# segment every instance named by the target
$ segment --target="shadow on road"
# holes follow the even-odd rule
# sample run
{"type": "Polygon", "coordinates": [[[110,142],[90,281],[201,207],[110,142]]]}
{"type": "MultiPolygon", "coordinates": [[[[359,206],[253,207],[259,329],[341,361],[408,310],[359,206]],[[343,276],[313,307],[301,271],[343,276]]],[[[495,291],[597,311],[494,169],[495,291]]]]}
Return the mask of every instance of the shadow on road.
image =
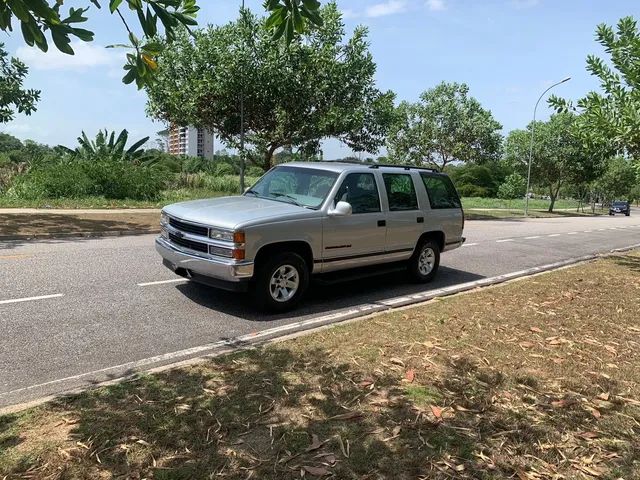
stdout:
{"type": "Polygon", "coordinates": [[[300,307],[293,312],[275,315],[265,315],[252,308],[250,295],[222,291],[193,282],[177,285],[176,288],[189,299],[207,308],[252,321],[270,321],[296,317],[315,315],[368,303],[375,303],[401,296],[414,294],[473,281],[483,278],[482,276],[453,268],[441,267],[437,279],[429,284],[413,284],[408,281],[406,274],[402,271],[373,276],[353,281],[347,281],[329,285],[312,282],[307,295],[300,307]]]}

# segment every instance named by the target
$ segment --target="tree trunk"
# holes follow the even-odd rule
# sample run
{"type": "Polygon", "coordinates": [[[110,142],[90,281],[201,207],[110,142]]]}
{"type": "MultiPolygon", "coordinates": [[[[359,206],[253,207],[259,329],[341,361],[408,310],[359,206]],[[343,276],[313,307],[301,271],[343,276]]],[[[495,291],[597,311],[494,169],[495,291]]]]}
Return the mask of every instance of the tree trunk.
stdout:
{"type": "Polygon", "coordinates": [[[273,165],[272,166],[273,155],[275,151],[278,147],[278,145],[269,145],[268,149],[265,152],[262,167],[264,171],[268,171],[273,165]]]}
{"type": "Polygon", "coordinates": [[[550,205],[548,209],[548,213],[553,213],[553,209],[558,195],[559,194],[560,186],[558,186],[554,191],[553,187],[550,187],[550,195],[551,201],[550,205]]]}

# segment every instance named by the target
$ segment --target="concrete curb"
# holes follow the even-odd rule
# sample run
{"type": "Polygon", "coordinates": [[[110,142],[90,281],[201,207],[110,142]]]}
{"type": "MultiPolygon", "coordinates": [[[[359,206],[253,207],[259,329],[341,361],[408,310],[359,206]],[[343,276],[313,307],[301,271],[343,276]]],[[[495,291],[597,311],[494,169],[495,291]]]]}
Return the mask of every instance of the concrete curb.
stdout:
{"type": "Polygon", "coordinates": [[[23,241],[36,240],[59,239],[90,238],[130,236],[159,233],[159,229],[149,229],[147,230],[118,230],[114,231],[90,232],[50,233],[46,233],[29,235],[16,235],[0,236],[0,242],[9,241],[23,241]]]}
{"type": "Polygon", "coordinates": [[[480,288],[492,286],[575,265],[639,248],[640,243],[603,253],[586,255],[510,273],[425,292],[393,298],[379,302],[364,304],[341,311],[225,340],[107,368],[19,389],[0,394],[0,404],[6,405],[0,408],[0,414],[18,411],[52,400],[52,399],[111,384],[134,379],[141,373],[157,372],[195,363],[230,352],[254,347],[309,333],[339,323],[357,320],[365,317],[427,302],[434,299],[466,292],[480,288]],[[13,402],[20,402],[19,397],[28,393],[34,399],[25,403],[11,405],[13,402]]]}

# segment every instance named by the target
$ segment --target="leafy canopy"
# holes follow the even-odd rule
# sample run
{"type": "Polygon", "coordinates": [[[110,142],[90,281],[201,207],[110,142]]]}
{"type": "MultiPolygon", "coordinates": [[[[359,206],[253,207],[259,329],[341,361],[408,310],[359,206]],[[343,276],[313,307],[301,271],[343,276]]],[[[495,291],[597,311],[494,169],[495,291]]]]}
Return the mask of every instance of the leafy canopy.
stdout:
{"type": "Polygon", "coordinates": [[[576,134],[575,125],[578,120],[575,115],[566,112],[559,114],[553,115],[548,122],[537,121],[528,125],[526,130],[513,130],[508,136],[505,143],[505,151],[506,161],[525,176],[527,171],[531,141],[531,130],[535,127],[531,167],[531,180],[532,184],[548,189],[551,200],[549,211],[553,211],[555,201],[562,187],[567,185],[584,183],[594,180],[601,173],[606,152],[586,148],[576,134]]]}
{"type": "Polygon", "coordinates": [[[160,58],[164,66],[155,82],[147,87],[149,98],[148,111],[152,117],[177,124],[190,124],[216,131],[226,143],[237,148],[241,129],[240,100],[244,97],[246,141],[263,156],[262,168],[269,169],[275,151],[282,147],[297,147],[308,154],[317,152],[321,140],[328,137],[338,138],[354,150],[375,152],[382,144],[393,114],[393,92],[380,92],[375,85],[376,66],[368,49],[367,28],[357,26],[351,38],[344,40],[345,32],[340,13],[335,4],[329,4],[321,10],[323,25],[312,29],[302,37],[294,38],[286,50],[271,35],[268,19],[261,19],[244,10],[239,20],[220,27],[211,27],[195,32],[194,40],[186,35],[167,45],[160,58]]]}
{"type": "Polygon", "coordinates": [[[465,84],[443,82],[435,87],[422,93],[418,103],[402,102],[397,109],[396,120],[391,130],[388,140],[389,154],[394,161],[411,163],[417,165],[425,164],[435,166],[441,170],[448,164],[455,161],[480,163],[499,158],[503,138],[500,133],[501,125],[493,117],[490,111],[483,109],[479,101],[469,95],[469,87],[465,84]]]}
{"type": "Polygon", "coordinates": [[[578,133],[585,143],[595,143],[608,144],[612,152],[624,153],[637,157],[640,153],[640,34],[636,21],[631,17],[625,17],[619,21],[616,29],[603,23],[597,27],[596,39],[610,57],[608,62],[594,55],[587,56],[587,70],[600,81],[601,92],[590,92],[585,97],[578,100],[575,108],[572,103],[553,95],[548,102],[559,111],[576,110],[581,112],[576,125],[578,133]]]}
{"type": "Polygon", "coordinates": [[[23,88],[23,82],[28,72],[26,65],[16,58],[9,58],[8,54],[4,48],[4,45],[0,43],[0,123],[7,123],[13,119],[16,112],[23,113],[30,115],[36,108],[36,104],[40,96],[40,92],[36,90],[23,88]]]}
{"type": "MultiPolygon", "coordinates": [[[[35,46],[44,52],[48,51],[50,39],[59,51],[71,55],[75,54],[71,44],[73,37],[85,42],[93,41],[95,33],[79,26],[89,19],[86,15],[92,4],[99,9],[106,2],[111,14],[117,14],[128,34],[129,43],[119,45],[134,51],[127,55],[126,72],[123,81],[128,84],[134,82],[141,88],[152,80],[158,65],[156,58],[160,52],[161,44],[153,40],[163,27],[165,37],[171,41],[182,26],[187,29],[198,24],[195,18],[199,8],[194,0],[84,0],[84,6],[79,8],[70,7],[66,14],[62,12],[63,0],[2,0],[0,4],[0,29],[6,32],[12,31],[15,24],[19,24],[24,41],[31,46],[35,46]],[[127,20],[128,15],[134,17],[140,26],[142,39],[138,38],[131,25],[131,19],[127,20]],[[130,13],[121,11],[126,6],[130,13]]],[[[267,0],[264,7],[272,13],[269,26],[275,38],[285,36],[288,43],[292,40],[295,32],[302,33],[309,24],[317,24],[321,21],[317,12],[320,5],[317,0],[267,0]]]]}

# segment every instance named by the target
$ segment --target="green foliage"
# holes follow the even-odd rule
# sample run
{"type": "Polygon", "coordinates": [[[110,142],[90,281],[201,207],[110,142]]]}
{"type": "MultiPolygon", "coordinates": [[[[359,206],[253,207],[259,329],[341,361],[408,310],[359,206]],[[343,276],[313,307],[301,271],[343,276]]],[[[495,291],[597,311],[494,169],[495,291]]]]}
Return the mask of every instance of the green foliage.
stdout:
{"type": "Polygon", "coordinates": [[[116,137],[114,132],[110,132],[106,130],[98,132],[94,140],[90,140],[83,130],[81,137],[78,137],[79,146],[74,150],[64,147],[65,151],[79,160],[91,161],[100,160],[120,161],[125,160],[137,160],[141,158],[145,151],[141,148],[149,139],[149,137],[145,137],[137,141],[127,149],[126,146],[128,139],[128,133],[125,128],[116,137]]]}
{"type": "MultiPolygon", "coordinates": [[[[40,96],[40,91],[32,89],[23,89],[23,83],[25,78],[28,73],[28,67],[18,59],[13,57],[9,58],[8,54],[4,48],[4,44],[0,43],[0,123],[6,123],[10,121],[14,118],[15,112],[22,113],[29,115],[36,110],[36,104],[40,96]]],[[[0,2],[0,25],[2,22],[2,9],[7,4],[4,2],[0,2]]]]}
{"type": "Polygon", "coordinates": [[[250,166],[246,171],[246,175],[249,177],[258,178],[264,175],[264,173],[265,173],[263,169],[257,166],[250,166]]]}
{"type": "Polygon", "coordinates": [[[17,138],[9,134],[0,131],[0,153],[8,152],[22,149],[23,145],[21,141],[17,138]]]}
{"type": "Polygon", "coordinates": [[[235,170],[231,164],[223,162],[219,162],[214,165],[212,172],[215,176],[235,175],[235,170]]]}
{"type": "Polygon", "coordinates": [[[607,164],[605,172],[594,184],[594,189],[605,203],[615,200],[628,200],[633,198],[633,190],[640,184],[640,180],[633,165],[630,160],[623,157],[613,157],[607,164]]]}
{"type": "Polygon", "coordinates": [[[498,192],[498,197],[502,199],[513,200],[511,199],[521,198],[525,195],[526,191],[526,180],[521,175],[517,173],[513,173],[507,177],[504,183],[500,185],[498,192]]]}
{"type": "MultiPolygon", "coordinates": [[[[640,153],[640,32],[633,17],[624,17],[618,22],[617,29],[604,24],[598,25],[595,38],[609,56],[608,62],[594,55],[587,56],[587,70],[600,81],[601,92],[591,92],[577,102],[577,110],[582,112],[577,123],[577,129],[583,142],[588,144],[607,145],[610,153],[625,152],[637,158],[640,153]]],[[[559,111],[566,111],[574,108],[572,103],[553,95],[548,102],[559,111]]]]}
{"type": "MultiPolygon", "coordinates": [[[[116,45],[111,47],[123,47],[134,51],[126,56],[124,83],[129,84],[135,82],[139,89],[153,81],[158,66],[157,57],[163,47],[156,39],[161,32],[159,27],[163,27],[166,39],[171,42],[179,29],[189,29],[197,24],[195,18],[199,8],[194,0],[108,0],[110,14],[117,14],[127,31],[129,43],[116,45]],[[134,13],[141,29],[141,39],[132,31],[121,10],[124,6],[134,13]]],[[[67,16],[60,11],[64,0],[8,0],[0,2],[0,29],[6,32],[13,30],[13,26],[19,24],[24,41],[28,46],[35,46],[44,52],[48,52],[49,42],[45,34],[48,32],[56,48],[65,54],[74,55],[71,43],[73,37],[85,42],[93,41],[95,35],[92,31],[76,26],[88,20],[87,13],[91,7],[79,8],[70,7],[67,16]]],[[[284,36],[289,44],[293,40],[295,33],[301,33],[311,25],[321,25],[322,20],[318,14],[320,3],[314,0],[266,0],[265,7],[271,14],[268,24],[273,33],[274,40],[284,36]]],[[[100,8],[102,0],[89,0],[95,7],[100,8]]]]}
{"type": "MultiPolygon", "coordinates": [[[[582,143],[575,129],[576,116],[570,113],[563,113],[552,116],[548,122],[536,122],[535,126],[531,174],[532,183],[548,190],[551,201],[549,212],[553,211],[554,203],[562,187],[571,184],[583,184],[594,180],[601,173],[604,162],[603,152],[596,149],[592,150],[582,143]]],[[[532,123],[528,125],[527,130],[513,130],[506,139],[505,148],[506,159],[518,173],[526,176],[530,148],[532,123]]]]}
{"type": "Polygon", "coordinates": [[[272,35],[268,20],[257,18],[245,10],[239,20],[221,27],[213,27],[195,32],[195,40],[185,35],[167,46],[158,58],[164,67],[158,72],[157,81],[147,87],[149,98],[148,111],[151,116],[177,124],[195,124],[217,132],[227,144],[239,147],[240,121],[239,97],[243,93],[245,101],[245,125],[248,145],[260,153],[256,164],[266,170],[271,167],[274,152],[281,147],[289,146],[304,150],[305,154],[318,150],[320,140],[330,137],[338,138],[356,151],[375,151],[381,146],[392,118],[394,96],[392,92],[381,92],[375,86],[375,64],[369,51],[366,27],[356,27],[351,38],[343,42],[346,33],[336,4],[330,4],[321,9],[323,26],[309,30],[302,38],[294,38],[286,51],[282,51],[272,35]]]}
{"type": "Polygon", "coordinates": [[[441,170],[448,164],[455,161],[480,163],[498,159],[501,151],[502,139],[500,131],[502,127],[493,117],[489,110],[485,110],[477,100],[469,95],[469,87],[465,84],[443,82],[435,87],[422,93],[418,103],[402,102],[396,110],[396,118],[387,141],[390,156],[395,162],[434,166],[441,170]]]}
{"type": "Polygon", "coordinates": [[[501,162],[496,162],[492,161],[481,165],[471,163],[447,167],[447,171],[453,180],[460,195],[466,197],[494,197],[497,195],[499,186],[503,183],[508,173],[513,171],[508,166],[501,162]]]}
{"type": "Polygon", "coordinates": [[[125,162],[107,161],[59,163],[32,169],[27,173],[18,177],[13,186],[9,191],[11,195],[27,200],[32,200],[44,198],[78,198],[90,195],[102,196],[112,199],[122,199],[126,198],[142,200],[151,200],[156,198],[164,186],[164,178],[152,169],[125,162]]]}

